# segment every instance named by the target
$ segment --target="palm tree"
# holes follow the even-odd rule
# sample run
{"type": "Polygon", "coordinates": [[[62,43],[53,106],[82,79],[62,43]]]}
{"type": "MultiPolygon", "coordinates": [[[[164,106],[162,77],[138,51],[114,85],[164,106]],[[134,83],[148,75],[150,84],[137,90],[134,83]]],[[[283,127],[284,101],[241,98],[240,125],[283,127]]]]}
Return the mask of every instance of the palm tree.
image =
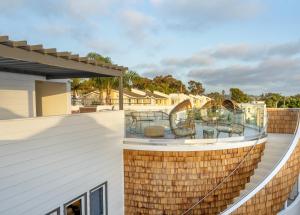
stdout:
{"type": "MultiPolygon", "coordinates": [[[[115,81],[115,78],[111,78],[95,77],[97,78],[92,78],[92,82],[94,87],[99,90],[99,95],[100,103],[102,103],[104,99],[103,96],[105,90],[106,93],[106,103],[110,103],[111,94],[111,90],[114,85],[115,81]]],[[[96,61],[102,63],[106,63],[110,64],[112,63],[111,58],[103,56],[100,54],[93,52],[91,52],[87,54],[87,56],[88,58],[96,61]]]]}
{"type": "Polygon", "coordinates": [[[137,72],[133,71],[127,71],[124,75],[124,87],[125,87],[129,89],[131,88],[134,82],[138,81],[138,80],[140,77],[137,72]]]}
{"type": "Polygon", "coordinates": [[[96,60],[94,61],[105,63],[112,64],[111,58],[109,57],[101,56],[103,55],[93,52],[91,52],[87,54],[87,57],[92,60],[96,60]]]}
{"type": "Polygon", "coordinates": [[[71,84],[71,89],[73,93],[73,97],[74,95],[77,99],[78,95],[78,92],[81,88],[81,79],[79,78],[73,78],[71,84]]]}
{"type": "Polygon", "coordinates": [[[103,99],[104,95],[103,97],[104,89],[104,82],[103,78],[97,77],[91,79],[91,84],[92,82],[93,87],[99,91],[99,98],[100,104],[103,104],[103,99]]]}
{"type": "Polygon", "coordinates": [[[111,77],[113,78],[103,78],[104,80],[104,84],[106,92],[106,104],[111,104],[111,95],[112,89],[117,87],[118,85],[118,79],[115,77],[111,77]]]}

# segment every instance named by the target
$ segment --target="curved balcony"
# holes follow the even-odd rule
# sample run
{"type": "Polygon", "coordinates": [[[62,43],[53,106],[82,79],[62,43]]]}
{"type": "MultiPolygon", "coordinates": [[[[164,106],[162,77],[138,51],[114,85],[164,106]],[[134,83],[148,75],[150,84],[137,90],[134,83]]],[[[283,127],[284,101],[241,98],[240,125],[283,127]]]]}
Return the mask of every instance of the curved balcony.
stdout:
{"type": "MultiPolygon", "coordinates": [[[[277,214],[280,210],[282,214],[288,214],[284,211],[295,211],[299,206],[299,197],[292,203],[291,192],[300,172],[298,159],[299,153],[299,140],[300,130],[297,126],[298,109],[268,109],[268,124],[267,128],[268,134],[261,128],[249,125],[249,121],[245,121],[245,133],[241,135],[225,135],[206,139],[202,134],[203,130],[199,129],[200,134],[196,134],[194,138],[189,137],[175,138],[171,136],[160,138],[148,138],[143,133],[125,138],[123,148],[125,184],[125,214],[137,213],[142,214],[248,214],[256,212],[263,214],[277,214]],[[246,129],[252,130],[257,133],[249,133],[246,129]]],[[[196,120],[196,127],[203,127],[203,122],[196,120]]],[[[218,123],[209,125],[216,131],[218,123]]]]}
{"type": "Polygon", "coordinates": [[[172,132],[170,114],[155,111],[131,112],[126,112],[126,136],[123,147],[125,194],[125,214],[182,214],[196,202],[212,190],[221,181],[238,167],[240,169],[232,174],[230,180],[226,181],[214,194],[203,201],[200,206],[192,211],[197,214],[216,214],[222,212],[239,194],[250,180],[262,157],[268,139],[264,127],[265,111],[263,110],[253,118],[262,120],[247,120],[245,111],[231,112],[225,109],[203,109],[190,111],[181,111],[176,118],[178,124],[184,122],[192,114],[195,125],[195,135],[178,137],[172,132]],[[160,136],[148,137],[147,128],[156,126],[163,127],[164,131],[160,136]],[[230,132],[235,124],[243,125],[243,133],[230,132]],[[221,128],[229,132],[218,132],[221,128]],[[213,131],[208,136],[205,131],[213,131]]]}

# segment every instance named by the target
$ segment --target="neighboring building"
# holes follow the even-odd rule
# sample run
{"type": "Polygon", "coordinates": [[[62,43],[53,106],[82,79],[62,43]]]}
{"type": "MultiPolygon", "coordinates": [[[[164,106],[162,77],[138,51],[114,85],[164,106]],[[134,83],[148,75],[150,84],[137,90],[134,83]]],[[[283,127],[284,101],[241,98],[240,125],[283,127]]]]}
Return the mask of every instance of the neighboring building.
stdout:
{"type": "Polygon", "coordinates": [[[126,90],[125,88],[124,92],[126,95],[126,99],[124,100],[124,104],[127,105],[150,105],[151,103],[151,98],[145,94],[143,92],[143,94],[138,91],[132,90],[126,90]]]}
{"type": "Polygon", "coordinates": [[[138,96],[143,96],[142,102],[138,102],[137,104],[150,105],[164,105],[165,101],[168,100],[168,97],[161,95],[158,93],[153,92],[153,93],[149,91],[143,91],[138,89],[132,88],[130,92],[136,94],[140,95],[138,96]]]}
{"type": "Polygon", "coordinates": [[[189,99],[189,96],[185,94],[181,93],[171,93],[173,94],[169,94],[170,101],[171,105],[174,105],[179,103],[187,99],[189,99]]]}
{"type": "MultiPolygon", "coordinates": [[[[96,90],[82,96],[81,98],[82,104],[86,106],[97,105],[118,105],[119,101],[119,91],[112,89],[110,93],[109,99],[107,96],[107,92],[103,91],[101,97],[99,91],[96,90]],[[99,98],[103,97],[102,98],[102,99],[99,98]]],[[[147,105],[151,104],[151,99],[150,97],[146,95],[142,95],[132,91],[125,89],[123,91],[123,104],[126,105],[147,105]]]]}
{"type": "MultiPolygon", "coordinates": [[[[157,92],[153,93],[149,91],[144,92],[144,91],[133,89],[129,90],[125,89],[123,91],[123,99],[124,105],[169,105],[169,97],[166,95],[162,95],[157,92]]],[[[110,95],[110,99],[108,99],[106,91],[102,92],[102,99],[100,99],[101,97],[99,91],[94,91],[84,95],[81,98],[82,103],[87,106],[94,105],[117,105],[119,101],[119,91],[112,89],[110,95]]]]}
{"type": "Polygon", "coordinates": [[[166,94],[158,91],[153,91],[153,93],[155,96],[159,96],[156,102],[156,104],[166,106],[172,105],[171,104],[170,100],[169,95],[166,94]]]}
{"type": "MultiPolygon", "coordinates": [[[[117,105],[119,102],[119,95],[117,90],[112,89],[110,93],[110,99],[107,95],[106,91],[101,92],[101,93],[97,90],[90,92],[81,96],[81,100],[82,104],[86,106],[95,105],[117,105]]],[[[123,99],[127,99],[127,97],[123,97],[123,99]]]]}
{"type": "MultiPolygon", "coordinates": [[[[124,105],[140,105],[163,106],[170,106],[175,105],[183,101],[183,100],[190,99],[194,107],[199,108],[203,106],[206,102],[211,100],[209,97],[197,95],[175,94],[175,93],[168,95],[158,91],[151,92],[149,91],[144,91],[134,88],[130,90],[126,89],[123,90],[124,101],[124,105]]],[[[110,95],[110,99],[108,99],[105,89],[102,93],[102,100],[99,91],[94,91],[84,95],[81,98],[82,104],[87,106],[94,105],[117,105],[119,100],[118,91],[113,89],[112,88],[110,95]]]]}
{"type": "Polygon", "coordinates": [[[151,102],[152,105],[163,106],[168,105],[168,97],[163,96],[153,92],[153,93],[149,91],[147,91],[146,93],[146,97],[147,96],[150,98],[151,102]]]}
{"type": "Polygon", "coordinates": [[[187,99],[190,99],[194,107],[199,108],[200,108],[209,101],[211,100],[211,98],[201,95],[191,95],[193,94],[188,95],[181,93],[173,93],[169,95],[170,101],[171,104],[174,105],[179,103],[187,99]]]}
{"type": "Polygon", "coordinates": [[[211,100],[211,98],[201,95],[194,95],[190,94],[189,96],[194,106],[194,107],[199,108],[200,108],[206,104],[207,102],[211,100]]]}

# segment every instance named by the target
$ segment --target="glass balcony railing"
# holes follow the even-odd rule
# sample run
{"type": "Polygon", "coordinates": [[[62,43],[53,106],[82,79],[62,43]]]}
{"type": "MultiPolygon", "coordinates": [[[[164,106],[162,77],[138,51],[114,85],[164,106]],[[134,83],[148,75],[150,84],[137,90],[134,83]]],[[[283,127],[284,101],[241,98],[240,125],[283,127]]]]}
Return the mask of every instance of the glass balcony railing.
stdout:
{"type": "Polygon", "coordinates": [[[225,138],[237,136],[247,138],[255,137],[261,134],[261,132],[265,132],[264,129],[266,122],[266,111],[262,108],[251,109],[251,113],[246,113],[245,109],[242,109],[231,111],[224,108],[202,108],[200,109],[195,108],[187,110],[179,111],[174,114],[170,114],[164,111],[125,111],[125,116],[126,138],[154,138],[171,139],[184,138],[207,139],[212,139],[225,138]]]}

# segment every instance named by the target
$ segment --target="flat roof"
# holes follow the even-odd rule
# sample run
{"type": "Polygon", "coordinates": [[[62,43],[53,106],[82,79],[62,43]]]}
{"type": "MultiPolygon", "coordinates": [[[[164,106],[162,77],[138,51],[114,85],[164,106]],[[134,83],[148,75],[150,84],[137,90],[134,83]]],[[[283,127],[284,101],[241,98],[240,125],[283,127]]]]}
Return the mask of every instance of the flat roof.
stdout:
{"type": "Polygon", "coordinates": [[[122,76],[128,68],[122,66],[95,61],[85,57],[81,57],[77,54],[73,54],[67,51],[61,52],[57,52],[55,48],[47,49],[42,46],[44,45],[28,45],[26,41],[10,41],[8,36],[0,36],[0,71],[19,73],[25,74],[45,76],[48,79],[82,78],[95,77],[107,77],[122,76]]]}

